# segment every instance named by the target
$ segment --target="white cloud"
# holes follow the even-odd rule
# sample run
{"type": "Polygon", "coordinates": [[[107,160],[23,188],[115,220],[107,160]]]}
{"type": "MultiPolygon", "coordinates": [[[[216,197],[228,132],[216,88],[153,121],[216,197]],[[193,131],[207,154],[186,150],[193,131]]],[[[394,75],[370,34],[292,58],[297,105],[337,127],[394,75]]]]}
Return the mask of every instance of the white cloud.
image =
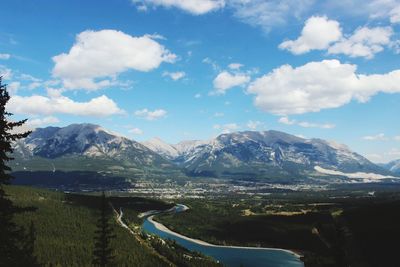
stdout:
{"type": "Polygon", "coordinates": [[[217,124],[213,126],[214,129],[219,130],[223,133],[231,133],[231,132],[236,130],[240,128],[239,127],[236,123],[230,123],[226,124],[222,124],[224,125],[217,124]]]}
{"type": "Polygon", "coordinates": [[[140,117],[150,121],[159,119],[165,117],[167,113],[168,112],[162,109],[157,109],[153,111],[151,111],[145,108],[145,109],[135,111],[134,115],[138,117],[140,117]]]}
{"type": "Polygon", "coordinates": [[[375,141],[383,141],[388,140],[384,133],[379,133],[379,134],[371,136],[364,136],[363,138],[364,140],[375,141]]]}
{"type": "Polygon", "coordinates": [[[391,27],[377,27],[373,28],[363,27],[356,30],[351,36],[347,38],[343,38],[338,42],[329,47],[328,52],[330,54],[343,54],[347,55],[351,57],[364,57],[369,59],[374,57],[375,54],[384,50],[384,46],[391,44],[391,36],[393,35],[393,31],[391,27]]]}
{"type": "Polygon", "coordinates": [[[10,54],[0,53],[0,60],[7,60],[12,56],[10,54]]]}
{"type": "Polygon", "coordinates": [[[303,121],[290,120],[289,118],[285,116],[286,117],[282,117],[277,121],[280,123],[288,125],[297,125],[304,128],[316,128],[327,129],[331,129],[337,127],[333,124],[327,123],[322,124],[303,121]]]}
{"type": "Polygon", "coordinates": [[[225,0],[131,0],[137,4],[141,11],[143,11],[143,6],[147,8],[147,6],[162,6],[168,8],[175,7],[173,8],[178,8],[186,12],[196,15],[200,15],[220,9],[225,6],[225,0]]]}
{"type": "Polygon", "coordinates": [[[299,0],[295,1],[291,0],[268,0],[270,1],[262,0],[229,0],[226,5],[233,10],[234,16],[243,22],[256,27],[260,27],[266,31],[269,31],[273,27],[277,25],[284,25],[292,18],[298,18],[313,5],[314,0],[299,0]]]}
{"type": "Polygon", "coordinates": [[[354,99],[360,102],[366,102],[374,95],[380,92],[385,93],[400,93],[400,70],[395,70],[385,74],[377,74],[365,75],[356,73],[357,66],[350,64],[343,64],[337,60],[325,60],[318,62],[311,62],[295,68],[289,65],[284,65],[257,79],[249,85],[247,91],[252,94],[256,95],[254,101],[255,105],[264,111],[279,115],[300,114],[310,112],[317,112],[323,109],[336,108],[345,105],[354,99]]]}
{"type": "Polygon", "coordinates": [[[147,35],[140,37],[131,36],[120,31],[112,30],[91,31],[87,30],[77,35],[75,43],[68,53],[63,53],[52,58],[55,63],[53,70],[53,76],[62,79],[65,89],[79,89],[96,90],[100,88],[112,85],[116,76],[120,73],[131,69],[146,72],[154,69],[164,62],[173,63],[176,59],[176,55],[172,53],[160,44],[147,35]]]}
{"type": "Polygon", "coordinates": [[[53,116],[47,116],[47,117],[31,119],[28,120],[27,123],[28,126],[37,127],[45,125],[49,125],[59,123],[60,121],[59,119],[53,116]]]}
{"type": "Polygon", "coordinates": [[[255,130],[261,126],[263,125],[263,123],[259,121],[255,121],[250,120],[250,122],[249,120],[246,126],[250,129],[253,130],[255,130]]]}
{"type": "Polygon", "coordinates": [[[224,72],[219,73],[215,79],[214,78],[213,84],[216,91],[215,93],[218,94],[223,94],[229,89],[237,86],[241,86],[246,84],[250,81],[250,77],[247,75],[242,73],[238,73],[232,74],[226,71],[222,71],[224,72]]]}
{"type": "Polygon", "coordinates": [[[290,40],[282,42],[279,46],[280,49],[284,49],[288,50],[294,54],[301,54],[309,52],[311,50],[320,50],[327,49],[331,43],[337,41],[341,38],[342,34],[340,26],[338,22],[334,20],[330,20],[326,17],[313,16],[306,21],[303,29],[300,36],[295,40],[290,40]]]}
{"type": "Polygon", "coordinates": [[[243,64],[237,63],[232,63],[228,65],[228,68],[232,70],[239,70],[242,66],[243,68],[243,64]]]}
{"type": "Polygon", "coordinates": [[[391,10],[390,13],[390,22],[393,23],[400,23],[400,5],[398,5],[398,6],[391,10]]]}
{"type": "Polygon", "coordinates": [[[355,30],[353,34],[343,38],[339,22],[334,20],[330,20],[326,17],[313,16],[307,20],[300,36],[295,40],[290,40],[282,42],[279,46],[280,49],[285,49],[297,55],[306,53],[312,50],[327,50],[329,54],[344,54],[353,57],[364,57],[369,59],[374,57],[375,54],[384,50],[384,46],[392,46],[394,45],[391,39],[393,32],[392,27],[376,27],[372,28],[366,27],[361,27],[355,30]]]}
{"type": "Polygon", "coordinates": [[[400,141],[400,136],[395,136],[394,139],[396,141],[400,141]]]}
{"type": "Polygon", "coordinates": [[[181,79],[185,77],[186,75],[186,73],[181,71],[182,72],[164,72],[162,76],[164,77],[167,76],[171,78],[172,80],[176,81],[181,79]]]}
{"type": "Polygon", "coordinates": [[[214,117],[223,117],[224,115],[224,113],[220,112],[216,112],[215,114],[214,112],[214,117]]]}
{"type": "Polygon", "coordinates": [[[25,97],[16,95],[12,97],[7,105],[9,111],[15,114],[42,115],[65,114],[83,116],[97,116],[99,117],[125,113],[119,108],[115,102],[104,95],[94,98],[87,102],[77,102],[67,97],[55,93],[49,97],[36,95],[25,97]]]}
{"type": "Polygon", "coordinates": [[[197,99],[202,97],[203,96],[199,93],[198,93],[194,95],[194,99],[195,97],[197,99]]]}
{"type": "Polygon", "coordinates": [[[131,128],[133,129],[129,129],[128,132],[135,135],[142,135],[143,133],[143,131],[141,129],[137,128],[131,128]]]}

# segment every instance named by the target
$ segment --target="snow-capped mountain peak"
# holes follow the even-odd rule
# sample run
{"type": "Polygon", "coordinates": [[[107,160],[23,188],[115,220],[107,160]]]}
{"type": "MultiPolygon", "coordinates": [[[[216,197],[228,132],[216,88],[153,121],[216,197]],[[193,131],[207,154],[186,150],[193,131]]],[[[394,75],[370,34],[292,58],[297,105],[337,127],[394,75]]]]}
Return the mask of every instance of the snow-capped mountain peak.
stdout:
{"type": "Polygon", "coordinates": [[[155,137],[147,141],[141,143],[143,144],[143,145],[155,152],[169,159],[171,159],[175,158],[179,156],[179,152],[177,150],[174,146],[167,143],[157,137],[155,137]]]}

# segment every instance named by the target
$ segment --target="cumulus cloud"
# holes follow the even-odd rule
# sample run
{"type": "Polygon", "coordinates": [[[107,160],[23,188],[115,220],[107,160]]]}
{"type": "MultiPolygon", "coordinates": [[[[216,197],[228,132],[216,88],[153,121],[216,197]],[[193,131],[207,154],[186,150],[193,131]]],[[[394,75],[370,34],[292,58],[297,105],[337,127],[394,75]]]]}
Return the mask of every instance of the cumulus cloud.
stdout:
{"type": "Polygon", "coordinates": [[[278,122],[283,124],[290,125],[296,125],[305,128],[316,128],[327,129],[331,129],[337,127],[333,124],[327,123],[322,124],[303,121],[298,121],[289,119],[289,118],[285,116],[280,118],[279,118],[278,122]]]}
{"type": "Polygon", "coordinates": [[[10,58],[12,56],[10,54],[2,53],[0,53],[0,60],[6,60],[10,58]]]}
{"type": "Polygon", "coordinates": [[[396,141],[400,141],[400,136],[395,136],[394,139],[396,141]]]}
{"type": "Polygon", "coordinates": [[[59,119],[53,116],[46,116],[48,117],[38,118],[30,119],[27,121],[27,125],[33,127],[33,128],[45,125],[49,125],[59,123],[60,121],[59,119]]]}
{"type": "Polygon", "coordinates": [[[374,95],[380,92],[385,93],[400,93],[400,70],[395,70],[385,74],[377,74],[365,75],[356,73],[357,66],[352,64],[343,64],[337,60],[325,60],[318,62],[311,62],[295,68],[289,65],[284,65],[257,79],[249,85],[247,91],[255,96],[254,102],[257,107],[267,112],[279,115],[300,114],[310,112],[317,112],[324,109],[335,108],[345,105],[354,99],[360,102],[366,102],[374,95]]]}
{"type": "Polygon", "coordinates": [[[165,77],[166,77],[166,76],[171,78],[172,80],[176,81],[181,79],[185,77],[186,75],[186,73],[181,71],[182,72],[164,72],[162,76],[165,77]]]}
{"type": "Polygon", "coordinates": [[[384,46],[391,44],[391,36],[393,35],[393,31],[391,27],[377,27],[373,28],[363,27],[356,30],[350,37],[344,38],[338,42],[329,47],[328,52],[330,54],[343,54],[347,55],[351,57],[364,57],[369,59],[374,57],[375,54],[384,50],[384,46]]]}
{"type": "Polygon", "coordinates": [[[279,46],[280,49],[288,50],[294,54],[302,54],[310,51],[311,50],[320,50],[327,49],[331,43],[337,41],[341,38],[342,34],[340,26],[338,22],[334,20],[330,20],[326,17],[313,16],[306,21],[303,29],[300,36],[295,40],[289,40],[282,42],[279,46]]]}
{"type": "Polygon", "coordinates": [[[134,115],[138,117],[140,117],[150,121],[156,120],[164,117],[167,115],[167,111],[166,111],[162,109],[157,109],[153,111],[151,111],[146,108],[144,109],[135,111],[134,115]]]}
{"type": "Polygon", "coordinates": [[[231,133],[231,132],[236,130],[240,128],[239,127],[236,123],[229,123],[227,124],[222,124],[224,125],[219,124],[215,124],[213,127],[214,129],[219,130],[223,133],[231,133]]]}
{"type": "Polygon", "coordinates": [[[119,108],[115,102],[104,95],[94,98],[87,102],[77,102],[67,97],[55,93],[49,97],[37,95],[29,96],[25,97],[16,95],[11,98],[7,105],[9,111],[15,114],[40,115],[65,114],[83,116],[92,116],[101,117],[124,113],[124,111],[119,108]]]}
{"type": "Polygon", "coordinates": [[[87,30],[77,35],[75,43],[68,53],[63,53],[52,58],[55,64],[52,72],[54,77],[62,79],[65,89],[80,89],[95,90],[112,85],[115,78],[119,73],[129,70],[135,70],[145,72],[155,69],[163,62],[173,63],[176,59],[176,55],[172,53],[148,35],[137,37],[132,36],[116,30],[107,30],[95,31],[87,30]]]}
{"type": "Polygon", "coordinates": [[[223,8],[225,5],[225,0],[131,0],[136,4],[140,11],[147,11],[147,6],[162,6],[168,8],[174,7],[195,15],[200,15],[204,14],[223,8]]]}
{"type": "Polygon", "coordinates": [[[393,46],[391,39],[393,32],[392,27],[376,27],[372,28],[366,27],[361,27],[355,30],[353,34],[344,37],[338,21],[330,20],[326,17],[313,16],[307,20],[303,28],[300,36],[295,40],[289,40],[282,42],[278,48],[287,50],[297,55],[306,53],[312,50],[327,50],[329,54],[344,54],[353,57],[364,57],[369,59],[374,57],[375,54],[384,50],[384,46],[393,46]]]}
{"type": "Polygon", "coordinates": [[[226,71],[222,71],[224,72],[219,73],[215,79],[214,78],[213,84],[216,91],[216,94],[223,94],[229,89],[237,86],[241,86],[246,84],[250,81],[250,77],[248,75],[241,73],[236,73],[232,74],[226,71]]]}
{"type": "Polygon", "coordinates": [[[128,132],[135,135],[142,135],[143,133],[143,131],[141,129],[137,128],[131,128],[133,129],[129,129],[128,132]]]}

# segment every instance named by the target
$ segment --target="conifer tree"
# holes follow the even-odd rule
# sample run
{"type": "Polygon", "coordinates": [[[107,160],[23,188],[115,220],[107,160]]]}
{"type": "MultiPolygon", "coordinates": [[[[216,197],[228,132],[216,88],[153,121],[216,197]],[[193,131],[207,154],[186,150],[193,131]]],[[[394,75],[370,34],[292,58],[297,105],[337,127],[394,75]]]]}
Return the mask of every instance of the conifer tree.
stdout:
{"type": "Polygon", "coordinates": [[[13,151],[12,146],[12,142],[28,136],[30,132],[20,133],[13,133],[12,130],[16,127],[22,126],[27,121],[25,120],[14,122],[8,120],[8,117],[12,115],[12,114],[6,111],[6,105],[10,98],[6,85],[2,84],[2,79],[0,76],[0,266],[5,266],[9,267],[16,266],[37,266],[36,260],[32,255],[33,249],[28,250],[26,245],[29,240],[26,235],[24,229],[16,225],[13,220],[14,215],[18,210],[7,196],[4,190],[4,185],[9,184],[12,178],[10,174],[11,169],[6,163],[13,159],[10,155],[13,151]]]}
{"type": "Polygon", "coordinates": [[[8,117],[12,115],[12,114],[6,111],[6,105],[10,98],[7,90],[7,86],[2,83],[2,77],[0,77],[0,196],[2,199],[5,195],[3,187],[4,184],[9,184],[12,177],[10,174],[11,168],[7,166],[7,162],[14,159],[8,154],[13,152],[12,146],[12,142],[13,142],[19,139],[27,137],[31,132],[17,133],[12,133],[12,131],[15,127],[19,127],[23,125],[26,121],[26,119],[21,121],[13,122],[8,120],[8,117]]]}
{"type": "Polygon", "coordinates": [[[97,223],[97,229],[95,232],[96,236],[95,237],[95,247],[93,253],[93,259],[92,263],[96,266],[104,267],[108,266],[112,266],[114,255],[112,255],[112,250],[110,244],[111,239],[115,237],[113,233],[113,229],[110,221],[111,209],[107,202],[107,199],[103,191],[101,198],[100,209],[100,217],[97,223]]]}

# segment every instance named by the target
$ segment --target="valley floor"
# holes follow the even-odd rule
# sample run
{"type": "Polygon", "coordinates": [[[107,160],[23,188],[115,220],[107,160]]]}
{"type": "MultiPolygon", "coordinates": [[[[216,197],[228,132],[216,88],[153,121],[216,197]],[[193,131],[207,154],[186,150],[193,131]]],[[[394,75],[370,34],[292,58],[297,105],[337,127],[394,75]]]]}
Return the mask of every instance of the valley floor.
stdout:
{"type": "Polygon", "coordinates": [[[159,216],[155,219],[170,229],[181,234],[212,243],[224,245],[272,247],[290,249],[304,255],[303,260],[306,266],[397,266],[398,262],[396,250],[400,234],[398,227],[400,223],[400,193],[393,191],[370,192],[363,190],[338,192],[327,192],[296,194],[276,194],[267,198],[260,199],[250,198],[236,198],[212,200],[179,200],[191,208],[186,212],[159,216]]]}
{"type": "MultiPolygon", "coordinates": [[[[143,233],[140,228],[144,220],[137,215],[150,210],[166,210],[178,203],[186,204],[190,209],[176,214],[165,214],[156,216],[155,220],[160,222],[170,229],[183,235],[215,244],[236,246],[269,247],[288,249],[302,254],[306,267],[315,266],[353,266],[360,267],[397,266],[397,250],[400,237],[400,190],[395,188],[378,190],[342,188],[342,190],[313,192],[278,192],[263,196],[239,195],[231,195],[216,199],[174,199],[175,203],[129,196],[122,197],[115,192],[108,198],[117,213],[124,216],[113,217],[113,227],[116,237],[112,243],[116,266],[222,266],[213,260],[203,255],[189,251],[174,242],[143,233]]],[[[18,214],[15,219],[16,223],[27,229],[32,221],[36,229],[36,239],[34,252],[42,266],[91,266],[95,225],[97,219],[99,198],[97,193],[87,194],[71,194],[29,187],[7,186],[5,191],[18,207],[32,207],[18,214]]]]}

